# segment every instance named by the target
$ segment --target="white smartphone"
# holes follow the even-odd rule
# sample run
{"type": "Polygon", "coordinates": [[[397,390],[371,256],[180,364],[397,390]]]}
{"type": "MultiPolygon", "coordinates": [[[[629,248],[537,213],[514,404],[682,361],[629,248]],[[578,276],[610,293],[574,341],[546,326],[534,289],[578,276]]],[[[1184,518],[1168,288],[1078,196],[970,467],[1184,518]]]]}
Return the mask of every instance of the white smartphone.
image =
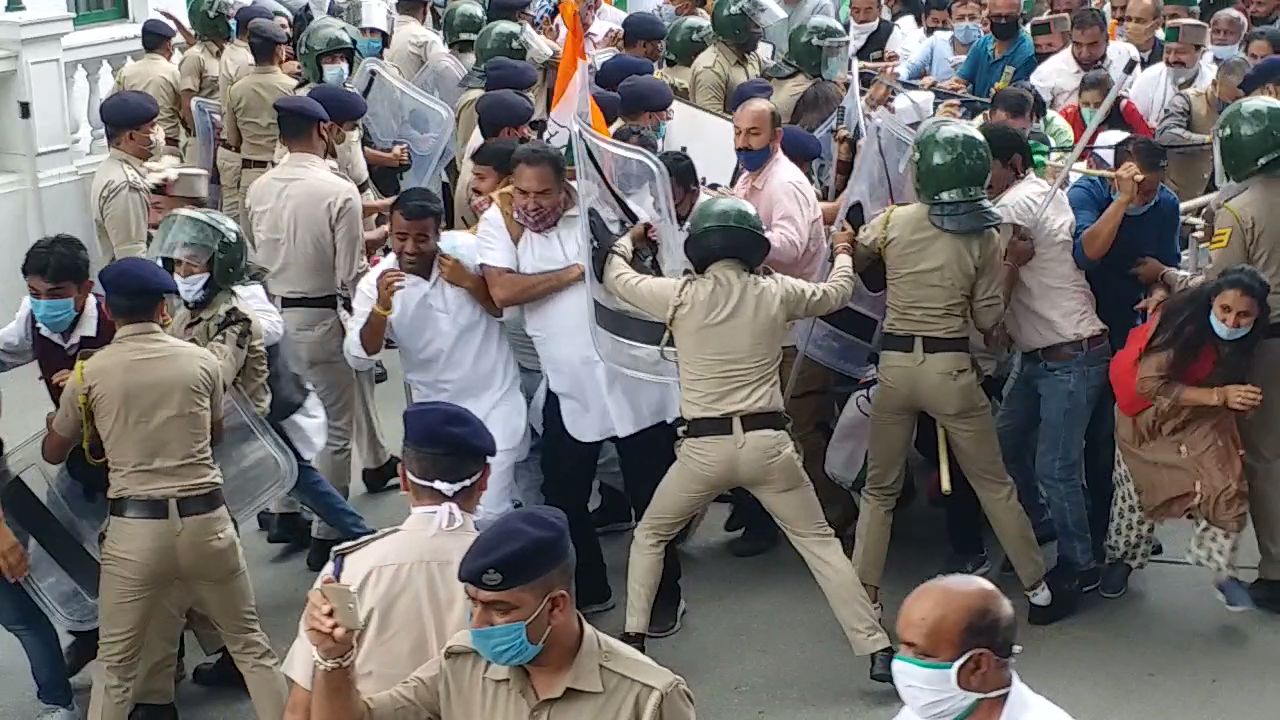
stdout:
{"type": "Polygon", "coordinates": [[[344,628],[354,631],[364,629],[358,601],[358,597],[353,589],[347,585],[334,583],[321,585],[319,589],[328,602],[334,607],[334,619],[344,628]]]}

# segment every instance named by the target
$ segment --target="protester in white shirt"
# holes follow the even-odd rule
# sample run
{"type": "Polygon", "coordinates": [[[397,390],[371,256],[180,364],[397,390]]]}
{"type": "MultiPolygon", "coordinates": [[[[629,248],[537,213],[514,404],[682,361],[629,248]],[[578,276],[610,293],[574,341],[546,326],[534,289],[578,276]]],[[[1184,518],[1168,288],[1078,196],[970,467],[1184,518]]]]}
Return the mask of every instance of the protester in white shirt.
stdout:
{"type": "Polygon", "coordinates": [[[1002,720],[1072,720],[1070,715],[1044,697],[1031,690],[1012,669],[1016,646],[1017,620],[1012,604],[990,581],[976,575],[947,575],[925,582],[910,593],[898,613],[897,632],[901,649],[891,664],[895,688],[905,705],[894,720],[939,720],[966,717],[998,718],[1002,720]]]}
{"type": "Polygon", "coordinates": [[[1135,80],[1129,92],[1129,98],[1137,107],[1152,127],[1156,126],[1173,96],[1183,90],[1209,87],[1216,74],[1216,66],[1205,60],[1204,51],[1209,37],[1209,27],[1204,23],[1193,20],[1179,20],[1168,24],[1165,31],[1165,41],[1163,51],[1163,61],[1144,69],[1135,80]]]}
{"type": "Polygon", "coordinates": [[[358,282],[344,347],[353,366],[360,370],[380,354],[389,336],[397,345],[412,402],[444,401],[462,406],[482,419],[494,437],[498,453],[490,459],[491,472],[478,515],[480,524],[530,502],[515,485],[515,465],[528,451],[527,415],[515,359],[498,323],[499,311],[480,276],[466,266],[475,259],[475,237],[463,232],[452,232],[442,240],[443,206],[437,194],[423,187],[403,191],[391,206],[390,237],[392,252],[358,282]]]}
{"type": "Polygon", "coordinates": [[[1030,80],[1053,110],[1058,110],[1077,101],[1080,80],[1086,71],[1099,67],[1107,69],[1116,83],[1122,82],[1127,61],[1139,59],[1137,51],[1129,42],[1109,41],[1107,23],[1101,11],[1093,7],[1076,11],[1072,16],[1071,45],[1045,61],[1032,74],[1030,80]]]}
{"type": "Polygon", "coordinates": [[[1241,12],[1233,8],[1225,8],[1214,13],[1210,22],[1210,36],[1209,53],[1215,63],[1219,64],[1227,60],[1244,54],[1243,45],[1244,37],[1249,28],[1248,18],[1241,12]]]}
{"type": "MultiPolygon", "coordinates": [[[[540,360],[547,387],[542,413],[543,494],[547,503],[566,512],[578,560],[575,577],[577,605],[584,613],[605,611],[615,605],[597,535],[587,509],[602,443],[609,440],[617,448],[635,517],[640,517],[674,457],[675,432],[671,423],[678,415],[678,389],[672,384],[651,382],[628,376],[599,359],[592,338],[593,301],[583,279],[588,250],[581,223],[587,222],[587,208],[581,208],[567,181],[564,154],[542,142],[534,141],[521,146],[513,155],[511,185],[481,217],[477,229],[480,267],[497,306],[520,309],[540,360]]],[[[665,617],[662,627],[650,628],[668,635],[678,629],[680,612],[679,563],[672,543],[666,562],[675,566],[665,571],[653,617],[665,617]]]]}

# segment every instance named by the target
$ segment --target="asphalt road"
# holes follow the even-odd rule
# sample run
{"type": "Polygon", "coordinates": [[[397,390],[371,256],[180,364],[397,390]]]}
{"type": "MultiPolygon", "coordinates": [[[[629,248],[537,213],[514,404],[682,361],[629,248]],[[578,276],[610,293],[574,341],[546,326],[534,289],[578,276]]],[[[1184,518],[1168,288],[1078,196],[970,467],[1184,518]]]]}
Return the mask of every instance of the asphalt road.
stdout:
{"type": "MultiPolygon", "coordinates": [[[[1227,613],[1213,596],[1207,570],[1161,562],[1135,575],[1128,595],[1116,601],[1088,598],[1080,615],[1048,628],[1022,627],[1019,640],[1024,649],[1015,665],[1025,681],[1082,720],[1275,720],[1280,709],[1280,615],[1227,613]]],[[[820,593],[797,555],[785,546],[753,559],[735,559],[724,549],[723,506],[718,506],[684,549],[684,586],[690,609],[681,633],[650,645],[652,656],[685,676],[696,695],[700,717],[721,720],[764,718],[783,720],[890,719],[900,705],[893,690],[867,680],[865,659],[853,657],[820,593]]],[[[254,530],[243,538],[264,626],[279,654],[292,643],[305,589],[313,580],[300,555],[282,557],[254,530]]],[[[936,572],[945,554],[941,512],[918,503],[897,517],[886,582],[887,621],[907,591],[936,572]]],[[[23,654],[11,635],[0,633],[0,720],[27,720],[39,711],[23,654]]],[[[177,696],[183,720],[240,720],[253,716],[246,695],[206,690],[184,681],[177,696]]],[[[397,525],[407,512],[399,494],[366,495],[356,483],[354,503],[377,526],[397,525]]],[[[393,367],[393,381],[378,387],[379,410],[390,447],[398,447],[403,396],[393,367]]],[[[13,383],[35,379],[11,374],[5,378],[5,437],[32,427],[44,414],[14,415],[34,405],[13,402],[13,383]]],[[[616,593],[621,601],[628,537],[615,535],[604,542],[616,593]]],[[[1160,530],[1170,561],[1184,554],[1188,527],[1172,526],[1160,530]]],[[[621,631],[622,607],[597,619],[608,632],[621,631]]],[[[1011,576],[997,578],[1025,614],[1025,605],[1011,576]]],[[[1257,557],[1250,537],[1243,554],[1243,564],[1253,564],[1257,557]]],[[[201,661],[194,642],[189,642],[188,668],[201,661]]],[[[87,706],[86,672],[75,684],[87,706]]],[[[38,398],[44,394],[19,388],[17,395],[38,398]]]]}

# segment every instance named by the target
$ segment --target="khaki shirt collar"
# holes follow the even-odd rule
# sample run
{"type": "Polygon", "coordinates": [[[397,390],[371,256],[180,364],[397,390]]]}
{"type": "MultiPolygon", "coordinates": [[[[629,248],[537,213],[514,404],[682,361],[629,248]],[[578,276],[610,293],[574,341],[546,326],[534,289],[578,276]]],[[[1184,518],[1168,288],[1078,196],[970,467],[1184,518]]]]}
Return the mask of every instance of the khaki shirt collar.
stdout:
{"type": "MultiPolygon", "coordinates": [[[[578,613],[578,620],[583,630],[583,637],[577,654],[566,678],[564,687],[558,693],[537,699],[544,702],[561,698],[566,690],[572,689],[581,692],[602,693],[604,689],[600,667],[606,657],[600,646],[599,632],[578,613]]],[[[512,668],[491,663],[483,676],[487,679],[498,681],[514,681],[521,692],[529,686],[528,674],[524,668],[512,668]]]]}
{"type": "Polygon", "coordinates": [[[140,172],[145,161],[118,148],[110,148],[108,156],[114,158],[131,166],[140,172]]]}
{"type": "Polygon", "coordinates": [[[736,64],[747,65],[747,59],[746,55],[742,53],[735,48],[722,41],[717,40],[715,45],[725,57],[736,64]]]}
{"type": "Polygon", "coordinates": [[[116,340],[129,337],[152,334],[160,335],[165,334],[163,329],[158,323],[152,322],[141,322],[126,325],[117,329],[114,336],[116,340]]]}
{"type": "Polygon", "coordinates": [[[253,73],[262,74],[283,74],[283,72],[278,65],[273,64],[271,65],[255,65],[252,70],[253,73]]]}

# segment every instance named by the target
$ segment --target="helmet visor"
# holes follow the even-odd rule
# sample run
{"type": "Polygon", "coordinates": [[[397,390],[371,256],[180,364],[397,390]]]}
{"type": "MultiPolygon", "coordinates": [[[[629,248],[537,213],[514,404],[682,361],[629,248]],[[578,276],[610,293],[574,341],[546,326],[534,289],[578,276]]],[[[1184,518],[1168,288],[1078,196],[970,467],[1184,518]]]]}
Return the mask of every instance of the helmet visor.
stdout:
{"type": "Polygon", "coordinates": [[[738,7],[741,12],[749,17],[755,25],[763,29],[769,28],[773,25],[786,19],[788,13],[774,0],[742,0],[738,7]]]}
{"type": "Polygon", "coordinates": [[[529,24],[522,24],[520,41],[526,49],[527,61],[536,66],[542,66],[553,57],[554,51],[549,42],[535,31],[529,24]]]}
{"type": "Polygon", "coordinates": [[[155,260],[176,260],[208,268],[218,245],[227,239],[227,230],[200,212],[181,208],[172,212],[162,220],[151,242],[148,253],[155,260]]]}
{"type": "Polygon", "coordinates": [[[847,38],[832,38],[830,39],[816,41],[821,49],[821,78],[828,81],[835,81],[846,73],[849,60],[849,43],[847,38]]]}

